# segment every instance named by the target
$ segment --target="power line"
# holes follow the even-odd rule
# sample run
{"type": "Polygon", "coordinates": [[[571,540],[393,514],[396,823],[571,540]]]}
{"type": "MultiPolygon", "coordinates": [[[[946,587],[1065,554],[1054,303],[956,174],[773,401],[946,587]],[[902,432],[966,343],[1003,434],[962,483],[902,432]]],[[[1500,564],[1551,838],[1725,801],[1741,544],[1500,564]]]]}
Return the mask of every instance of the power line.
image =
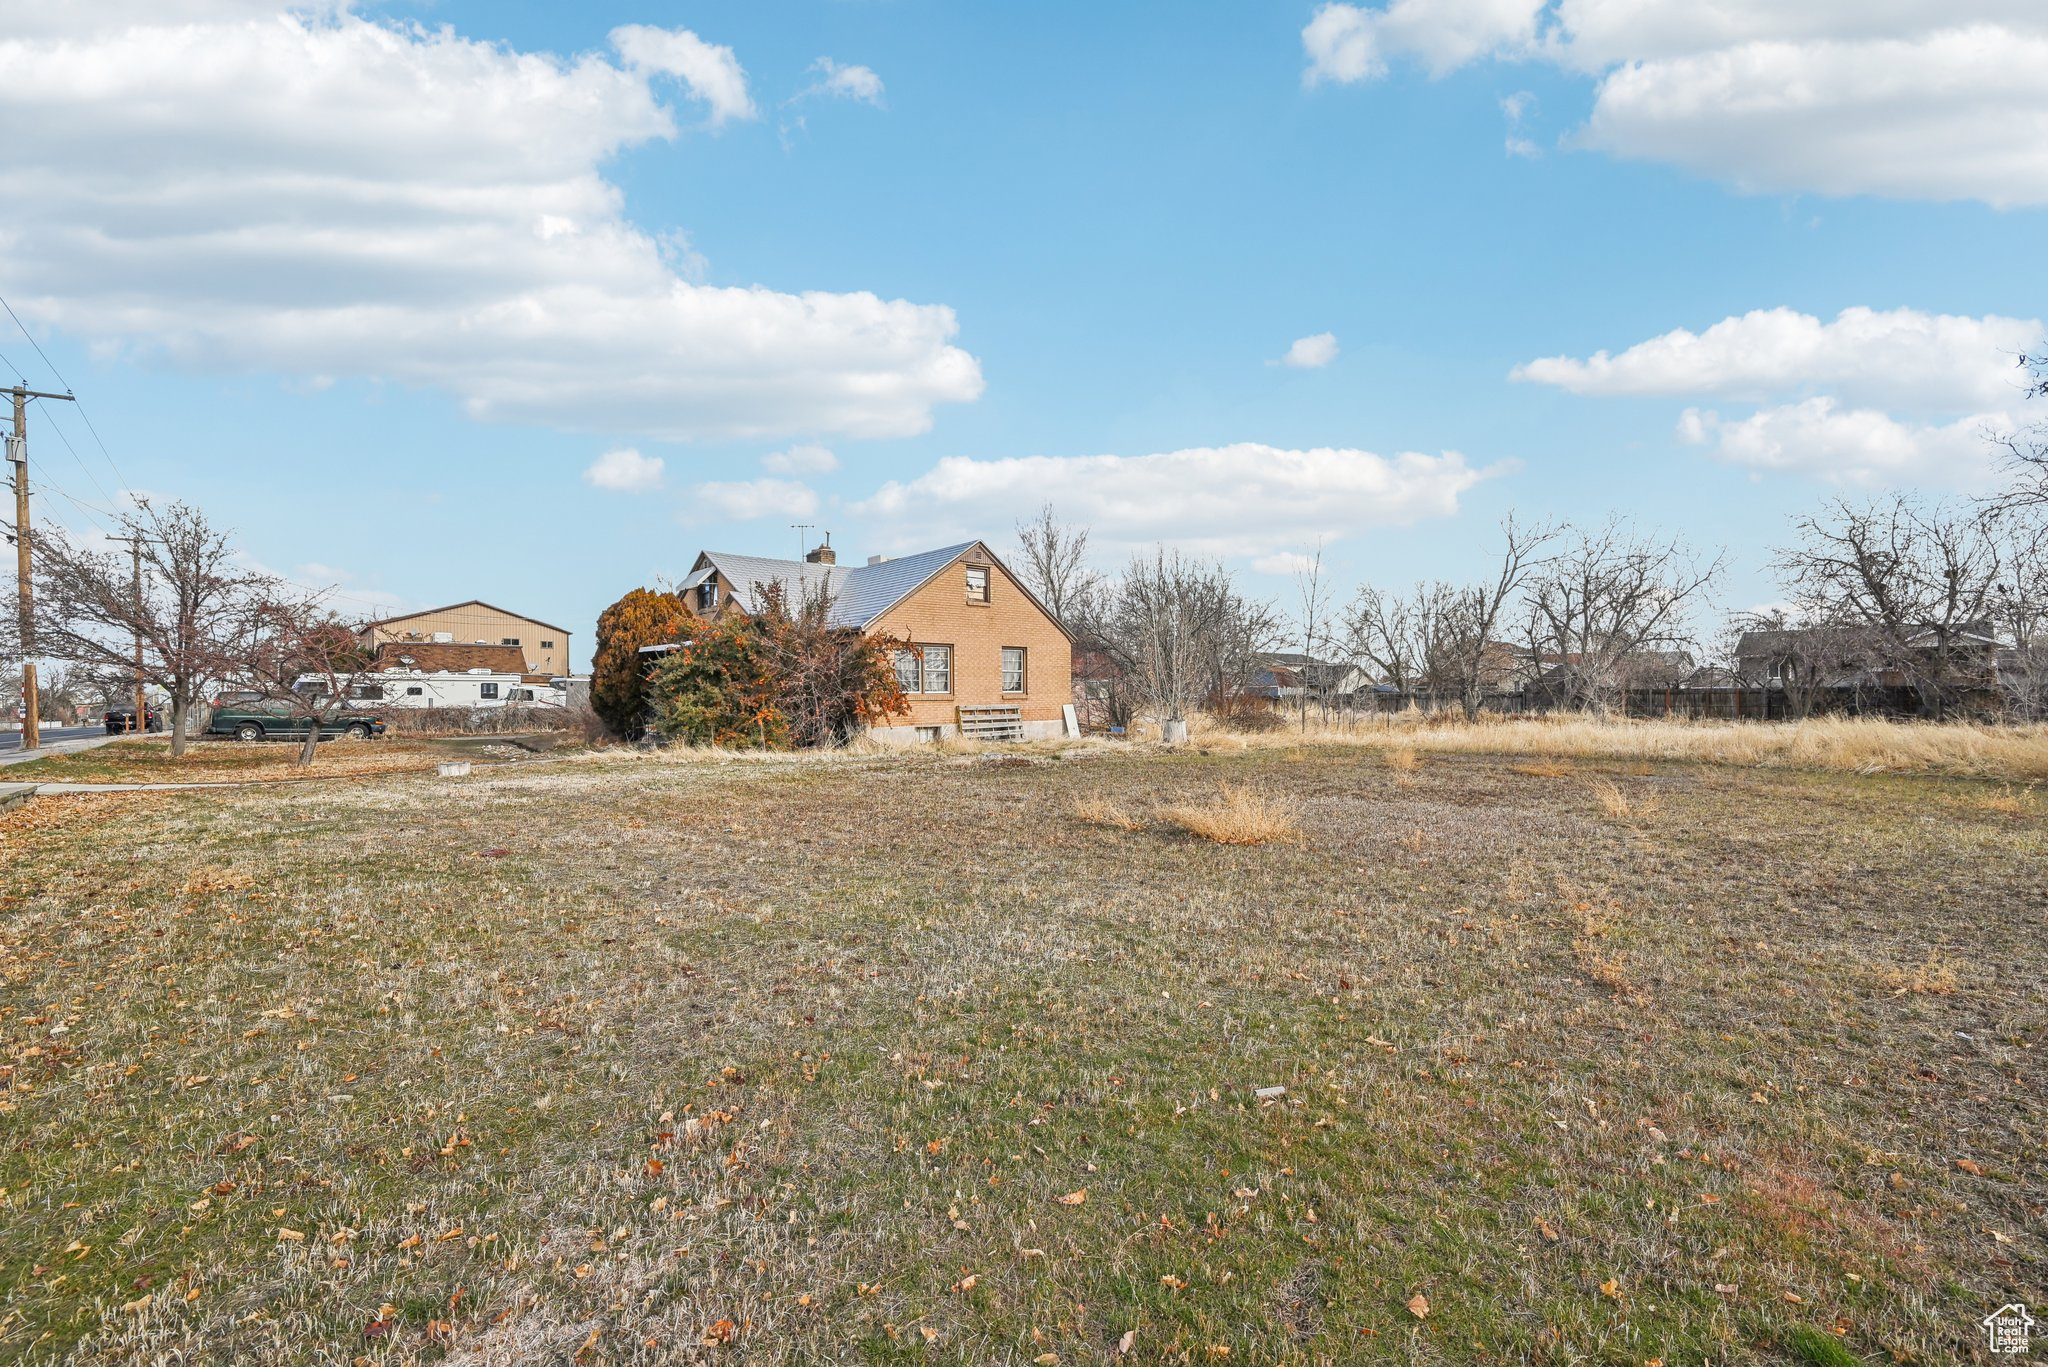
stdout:
{"type": "MultiPolygon", "coordinates": [[[[93,487],[108,504],[113,504],[118,502],[95,477],[79,455],[60,425],[55,419],[55,410],[47,407],[38,411],[45,417],[51,430],[57,434],[77,465],[93,487]]],[[[117,515],[110,512],[110,516],[117,515]]]]}
{"type": "MultiPolygon", "coordinates": [[[[75,393],[74,388],[57,369],[4,297],[0,295],[0,307],[4,309],[59,383],[63,385],[87,426],[119,484],[126,488],[127,482],[75,393]]],[[[19,378],[21,373],[17,368],[16,373],[19,378]]],[[[8,362],[11,369],[13,362],[8,362]]]]}

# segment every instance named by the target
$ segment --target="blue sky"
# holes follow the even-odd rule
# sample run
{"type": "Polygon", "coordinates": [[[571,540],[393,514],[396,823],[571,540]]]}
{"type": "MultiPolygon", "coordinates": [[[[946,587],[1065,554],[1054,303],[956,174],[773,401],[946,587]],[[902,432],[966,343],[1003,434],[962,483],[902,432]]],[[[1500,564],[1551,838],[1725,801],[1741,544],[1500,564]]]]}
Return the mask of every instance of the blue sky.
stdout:
{"type": "MultiPolygon", "coordinates": [[[[1725,606],[1774,599],[1767,554],[1792,515],[1833,494],[1901,486],[1968,494],[1994,477],[1980,430],[2023,419],[2010,352],[2043,340],[2048,23],[2038,4],[1718,0],[1396,0],[1390,7],[1268,3],[992,6],[924,0],[793,0],[780,4],[386,4],[296,11],[260,0],[0,7],[0,114],[17,133],[0,163],[0,288],[89,412],[112,460],[71,413],[31,419],[43,516],[89,532],[130,488],[202,504],[267,566],[338,587],[344,608],[488,599],[569,627],[585,654],[595,613],[628,587],[682,573],[700,546],[789,555],[809,522],[854,557],[983,536],[1001,548],[1041,500],[1094,527],[1105,564],[1156,538],[1222,556],[1284,602],[1288,559],[1321,544],[1340,587],[1476,570],[1500,516],[1626,517],[1732,554],[1725,606]]],[[[53,378],[21,332],[0,332],[0,370],[53,378]]]]}

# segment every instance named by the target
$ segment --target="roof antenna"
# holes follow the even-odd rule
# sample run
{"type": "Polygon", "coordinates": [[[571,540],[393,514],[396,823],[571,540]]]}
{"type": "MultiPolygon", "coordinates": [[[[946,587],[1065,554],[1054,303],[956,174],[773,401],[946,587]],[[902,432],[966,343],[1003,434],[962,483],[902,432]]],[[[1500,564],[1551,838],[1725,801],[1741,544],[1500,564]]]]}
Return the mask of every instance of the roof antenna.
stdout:
{"type": "Polygon", "coordinates": [[[807,540],[802,533],[815,528],[815,524],[790,524],[790,528],[799,532],[799,543],[797,560],[802,562],[808,550],[807,540]]]}

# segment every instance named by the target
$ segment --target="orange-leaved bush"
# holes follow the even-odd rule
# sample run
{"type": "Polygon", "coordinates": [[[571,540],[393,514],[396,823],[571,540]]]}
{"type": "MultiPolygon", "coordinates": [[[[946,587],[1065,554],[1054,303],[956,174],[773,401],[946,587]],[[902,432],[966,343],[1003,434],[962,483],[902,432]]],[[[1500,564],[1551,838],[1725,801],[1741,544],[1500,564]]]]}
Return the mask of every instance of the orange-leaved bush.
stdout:
{"type": "Polygon", "coordinates": [[[761,589],[759,610],[750,615],[729,612],[715,621],[696,625],[690,645],[665,659],[653,672],[650,690],[653,724],[664,736],[689,743],[771,748],[806,748],[841,744],[862,728],[908,710],[892,664],[889,644],[850,628],[829,626],[830,599],[822,593],[807,595],[792,611],[779,584],[761,589]]]}
{"type": "Polygon", "coordinates": [[[598,619],[590,695],[592,708],[616,735],[630,738],[644,727],[648,708],[646,658],[638,653],[645,646],[675,644],[686,638],[698,621],[681,595],[636,587],[605,610],[598,619]]]}

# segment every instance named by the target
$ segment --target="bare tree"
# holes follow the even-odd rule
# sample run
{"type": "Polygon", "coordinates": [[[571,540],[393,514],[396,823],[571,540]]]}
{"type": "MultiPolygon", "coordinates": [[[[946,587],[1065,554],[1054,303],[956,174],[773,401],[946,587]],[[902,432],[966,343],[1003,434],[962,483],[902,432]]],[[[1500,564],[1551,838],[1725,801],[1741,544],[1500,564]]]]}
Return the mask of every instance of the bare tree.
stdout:
{"type": "Polygon", "coordinates": [[[1780,572],[1787,590],[1813,621],[1862,631],[1873,654],[1869,667],[1899,670],[1918,695],[1923,716],[1941,717],[1963,689],[1990,684],[1984,651],[2002,567],[1993,514],[1985,510],[1919,502],[1902,494],[1860,505],[1840,499],[1797,523],[1800,544],[1780,552],[1780,572]]]}
{"type": "MultiPolygon", "coordinates": [[[[2012,486],[1997,499],[1994,506],[2007,511],[2048,507],[2048,419],[2009,431],[1990,434],[1990,439],[2005,450],[2007,466],[2013,478],[2012,486]]],[[[2048,352],[2019,356],[2019,364],[2027,376],[2025,392],[2027,398],[2048,398],[2048,352]]]]}
{"type": "Polygon", "coordinates": [[[1443,589],[1439,596],[1442,621],[1434,632],[1433,673],[1443,687],[1457,698],[1468,721],[1477,717],[1487,689],[1498,681],[1501,628],[1532,574],[1545,566],[1544,550],[1560,533],[1548,523],[1524,528],[1511,515],[1501,523],[1502,545],[1492,576],[1486,580],[1443,589]]]}
{"type": "Polygon", "coordinates": [[[1300,728],[1305,734],[1312,691],[1318,693],[1324,718],[1327,722],[1329,694],[1332,683],[1320,654],[1335,644],[1331,592],[1322,574],[1322,545],[1318,541],[1313,558],[1295,574],[1298,608],[1295,624],[1300,634],[1303,660],[1300,677],[1299,702],[1300,728]]]}
{"type": "Polygon", "coordinates": [[[1633,535],[1615,518],[1595,530],[1578,532],[1530,574],[1525,598],[1528,645],[1537,660],[1553,655],[1557,662],[1551,676],[1559,700],[1567,706],[1604,710],[1627,683],[1633,665],[1644,652],[1680,649],[1693,644],[1687,615],[1721,577],[1725,555],[1703,562],[1680,540],[1665,541],[1633,535]]]}
{"type": "Polygon", "coordinates": [[[1273,639],[1275,623],[1270,607],[1244,600],[1220,565],[1197,562],[1160,546],[1152,555],[1135,557],[1110,591],[1102,620],[1102,641],[1123,668],[1138,681],[1147,699],[1165,712],[1169,723],[1184,724],[1188,712],[1207,697],[1239,687],[1273,639]]]}
{"type": "Polygon", "coordinates": [[[373,729],[368,715],[352,717],[348,714],[381,697],[381,686],[374,677],[376,651],[364,645],[354,627],[327,608],[322,593],[294,593],[281,584],[272,584],[272,592],[250,605],[250,624],[231,672],[235,680],[270,704],[282,707],[293,722],[305,724],[308,732],[296,763],[311,766],[323,735],[369,736],[373,729]]]}
{"type": "Polygon", "coordinates": [[[1449,585],[1419,583],[1404,597],[1367,584],[1360,587],[1345,612],[1344,623],[1348,648],[1371,665],[1383,681],[1404,697],[1413,698],[1427,691],[1434,702],[1436,679],[1435,664],[1439,657],[1438,634],[1444,618],[1449,585]]]}
{"type": "Polygon", "coordinates": [[[1997,521],[2002,564],[1992,599],[1992,616],[1996,632],[2004,636],[2010,648],[1997,671],[2010,708],[2017,717],[2032,720],[2048,717],[2048,511],[2008,512],[1997,521]]]}
{"type": "Polygon", "coordinates": [[[40,654],[95,669],[132,670],[132,637],[139,632],[144,648],[143,679],[170,697],[172,754],[180,757],[186,749],[188,719],[209,686],[220,681],[246,659],[255,605],[274,594],[275,578],[241,567],[226,533],[216,528],[196,509],[178,502],[161,509],[144,499],[124,522],[127,534],[139,537],[144,580],[138,595],[128,558],[76,542],[53,528],[38,540],[38,620],[36,635],[40,654]]]}
{"type": "Polygon", "coordinates": [[[1018,570],[1026,584],[1062,624],[1076,634],[1089,617],[1103,581],[1086,563],[1090,529],[1060,523],[1050,503],[1043,506],[1035,520],[1019,523],[1016,528],[1020,551],[1018,570]]]}

